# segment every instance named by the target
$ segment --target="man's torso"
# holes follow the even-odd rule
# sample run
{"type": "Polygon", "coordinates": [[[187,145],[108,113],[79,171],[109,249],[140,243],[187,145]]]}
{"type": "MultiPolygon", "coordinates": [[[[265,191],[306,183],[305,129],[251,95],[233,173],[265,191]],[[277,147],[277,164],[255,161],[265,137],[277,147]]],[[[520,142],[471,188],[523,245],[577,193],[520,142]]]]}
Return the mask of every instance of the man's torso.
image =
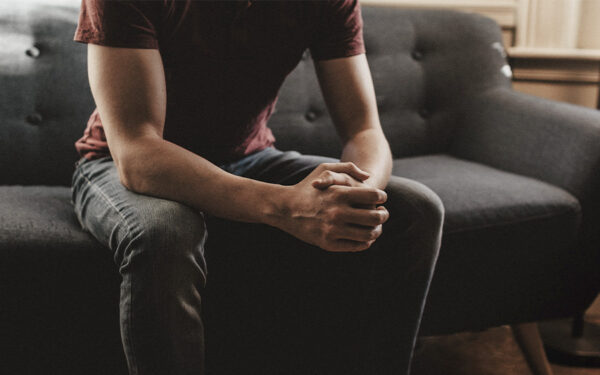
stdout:
{"type": "MultiPolygon", "coordinates": [[[[304,51],[316,43],[329,14],[324,11],[325,1],[177,1],[173,0],[140,2],[132,2],[130,7],[114,2],[102,2],[102,9],[92,8],[100,0],[86,0],[75,40],[123,47],[158,48],[163,60],[167,90],[167,102],[164,138],[216,163],[234,160],[272,145],[275,139],[266,124],[274,108],[278,91],[286,77],[298,63],[304,51]],[[93,20],[106,29],[99,34],[93,20]]],[[[82,138],[75,145],[82,156],[93,158],[107,155],[108,151],[99,114],[95,111],[82,138]]]]}

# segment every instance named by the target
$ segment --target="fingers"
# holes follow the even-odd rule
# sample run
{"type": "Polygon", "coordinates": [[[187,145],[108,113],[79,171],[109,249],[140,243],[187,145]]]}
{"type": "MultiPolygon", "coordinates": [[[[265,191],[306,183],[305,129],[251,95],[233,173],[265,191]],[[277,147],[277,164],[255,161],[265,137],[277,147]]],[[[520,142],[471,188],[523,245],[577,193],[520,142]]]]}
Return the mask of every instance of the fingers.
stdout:
{"type": "Polygon", "coordinates": [[[385,203],[387,200],[387,195],[384,190],[368,187],[359,187],[337,186],[332,186],[334,193],[340,201],[342,201],[357,205],[379,205],[385,203]]]}
{"type": "Polygon", "coordinates": [[[369,172],[364,171],[357,167],[354,163],[350,162],[342,162],[338,163],[324,163],[317,167],[323,170],[328,170],[334,172],[340,173],[344,173],[348,175],[353,178],[357,179],[359,181],[363,181],[369,178],[370,176],[369,172]]]}
{"type": "Polygon", "coordinates": [[[344,173],[339,173],[328,170],[324,170],[320,175],[319,178],[312,182],[312,186],[318,189],[324,190],[325,189],[332,185],[355,186],[360,186],[360,182],[349,175],[344,173]]]}
{"type": "Polygon", "coordinates": [[[352,225],[346,225],[338,228],[339,233],[337,235],[338,239],[350,240],[360,242],[366,242],[375,241],[382,233],[382,225],[378,225],[374,227],[367,227],[352,225]]]}
{"type": "Polygon", "coordinates": [[[357,252],[366,250],[375,242],[373,241],[365,242],[361,242],[349,240],[344,240],[343,239],[334,241],[328,248],[324,249],[332,252],[357,252]]]}
{"type": "Polygon", "coordinates": [[[342,252],[353,252],[366,250],[382,235],[382,225],[389,217],[388,211],[382,206],[370,210],[349,208],[348,210],[340,210],[339,213],[332,218],[332,222],[338,222],[329,226],[326,235],[326,241],[329,245],[323,248],[329,251],[342,252]]]}
{"type": "Polygon", "coordinates": [[[340,210],[336,213],[336,217],[333,219],[339,222],[362,226],[373,227],[385,223],[389,218],[389,213],[385,207],[381,206],[374,209],[363,209],[351,208],[340,210]]]}

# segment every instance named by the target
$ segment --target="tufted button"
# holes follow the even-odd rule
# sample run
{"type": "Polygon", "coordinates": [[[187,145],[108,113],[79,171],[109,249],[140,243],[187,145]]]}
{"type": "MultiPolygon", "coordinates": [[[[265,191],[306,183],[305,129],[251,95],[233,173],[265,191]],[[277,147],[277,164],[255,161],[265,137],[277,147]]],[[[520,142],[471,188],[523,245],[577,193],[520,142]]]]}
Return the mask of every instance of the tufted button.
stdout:
{"type": "Polygon", "coordinates": [[[27,115],[25,119],[26,121],[27,122],[32,125],[39,125],[42,123],[43,119],[40,113],[33,113],[28,115],[27,115]]]}
{"type": "Polygon", "coordinates": [[[317,113],[313,111],[308,111],[305,115],[306,120],[310,122],[312,122],[316,120],[317,118],[317,113]]]}
{"type": "Polygon", "coordinates": [[[413,58],[413,59],[418,61],[422,60],[423,56],[422,52],[418,51],[419,50],[414,50],[411,54],[411,55],[413,58]]]}
{"type": "Polygon", "coordinates": [[[25,52],[26,55],[30,57],[35,59],[39,57],[41,53],[39,48],[38,47],[34,45],[34,46],[29,47],[25,52]]]}
{"type": "Polygon", "coordinates": [[[419,111],[419,115],[424,119],[428,119],[431,115],[430,111],[425,108],[423,108],[419,111]]]}

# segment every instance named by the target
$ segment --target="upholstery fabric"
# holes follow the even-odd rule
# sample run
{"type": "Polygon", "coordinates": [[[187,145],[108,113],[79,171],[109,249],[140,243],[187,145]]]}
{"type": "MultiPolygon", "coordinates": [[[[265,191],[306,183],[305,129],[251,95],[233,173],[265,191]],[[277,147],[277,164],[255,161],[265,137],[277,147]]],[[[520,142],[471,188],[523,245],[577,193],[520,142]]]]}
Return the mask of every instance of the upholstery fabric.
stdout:
{"type": "MultiPolygon", "coordinates": [[[[501,72],[506,63],[499,43],[501,30],[492,20],[477,15],[454,12],[432,11],[425,14],[417,10],[389,9],[382,10],[375,7],[363,6],[364,36],[376,91],[381,120],[395,157],[445,151],[456,124],[456,105],[465,95],[496,86],[510,87],[510,80],[501,72]],[[454,25],[452,34],[443,30],[447,24],[454,25]],[[464,48],[470,50],[469,54],[456,53],[464,48]]],[[[76,155],[72,144],[81,134],[93,106],[86,75],[85,47],[71,42],[76,25],[78,0],[71,6],[28,5],[17,2],[3,3],[0,13],[0,31],[10,48],[0,52],[5,57],[0,64],[0,86],[7,88],[0,93],[0,164],[4,165],[0,184],[30,184],[67,185],[76,155]],[[10,160],[20,160],[17,165],[10,160]]],[[[304,153],[338,157],[341,148],[319,90],[309,52],[290,75],[281,90],[274,114],[269,123],[278,140],[276,146],[281,149],[295,149],[304,153]]]]}
{"type": "Polygon", "coordinates": [[[584,219],[581,230],[581,245],[593,261],[587,262],[581,272],[590,276],[589,282],[600,288],[600,274],[596,270],[600,256],[600,111],[563,103],[550,102],[502,88],[487,91],[484,95],[467,99],[469,109],[464,111],[460,128],[449,151],[458,157],[475,161],[511,172],[537,178],[562,188],[571,193],[581,203],[584,219]]]}
{"type": "MultiPolygon", "coordinates": [[[[412,10],[363,5],[365,41],[382,124],[395,158],[394,173],[423,182],[440,195],[446,206],[446,232],[423,323],[422,334],[442,333],[557,317],[566,317],[588,306],[598,291],[600,240],[600,146],[600,113],[512,92],[499,26],[485,17],[448,11],[412,10]]],[[[0,1],[0,261],[0,350],[3,356],[0,372],[63,374],[126,374],[118,329],[119,277],[109,254],[81,230],[70,207],[68,186],[77,156],[72,143],[80,136],[93,106],[86,75],[85,46],[72,42],[80,0],[60,0],[56,6],[41,0],[0,1]]],[[[322,98],[308,52],[295,70],[288,76],[269,124],[277,137],[277,148],[337,157],[341,148],[322,98]]]]}
{"type": "Polygon", "coordinates": [[[438,334],[486,328],[499,325],[568,317],[587,308],[597,294],[597,288],[589,282],[586,264],[595,262],[578,246],[578,219],[574,212],[567,211],[564,215],[529,220],[511,225],[500,225],[480,228],[476,230],[460,231],[445,234],[442,240],[442,246],[423,319],[421,335],[438,334]]]}
{"type": "MultiPolygon", "coordinates": [[[[40,247],[38,251],[43,254],[47,251],[42,248],[48,245],[54,245],[58,247],[87,248],[94,245],[93,240],[79,228],[71,206],[69,188],[63,187],[23,186],[0,186],[0,210],[3,214],[0,218],[0,242],[3,246],[12,248],[19,252],[19,247],[40,247]]],[[[27,257],[37,256],[38,254],[27,252],[27,257]]],[[[11,256],[20,256],[18,252],[11,256]]]]}
{"type": "Polygon", "coordinates": [[[506,172],[480,164],[463,160],[444,154],[397,159],[393,164],[393,174],[422,182],[436,192],[443,201],[446,212],[444,230],[445,235],[459,232],[483,230],[496,226],[519,226],[528,221],[538,221],[544,225],[549,220],[560,220],[564,227],[577,228],[580,211],[579,203],[574,197],[565,191],[552,185],[535,179],[506,172]]]}
{"type": "MultiPolygon", "coordinates": [[[[506,62],[500,42],[500,29],[492,20],[478,15],[443,11],[424,11],[363,6],[364,35],[368,59],[374,83],[381,122],[395,158],[406,156],[442,152],[446,150],[456,126],[461,102],[465,97],[482,92],[492,87],[510,87],[510,79],[503,72],[506,62]]],[[[306,153],[338,157],[341,147],[322,99],[312,62],[306,54],[304,59],[285,81],[274,114],[269,123],[277,139],[276,146],[282,150],[294,149],[306,153]]]]}
{"type": "Polygon", "coordinates": [[[546,101],[507,89],[497,88],[477,97],[468,98],[468,109],[462,115],[460,128],[455,137],[450,152],[458,157],[475,161],[508,171],[540,179],[569,191],[578,198],[584,200],[599,196],[600,180],[600,141],[600,123],[598,111],[569,104],[546,101]]]}
{"type": "Polygon", "coordinates": [[[124,357],[121,351],[118,321],[118,310],[119,278],[110,256],[91,236],[81,230],[70,202],[70,189],[65,187],[25,186],[0,186],[0,301],[0,331],[2,335],[0,350],[4,353],[0,372],[19,374],[65,374],[82,373],[82,369],[89,369],[90,374],[117,374],[124,366],[124,357]]]}
{"type": "Polygon", "coordinates": [[[0,51],[0,140],[0,184],[45,185],[68,185],[77,155],[72,145],[80,135],[94,106],[87,81],[85,47],[72,41],[78,14],[79,1],[73,1],[72,6],[52,6],[47,2],[33,3],[28,1],[0,1],[0,33],[2,40],[0,51]]]}
{"type": "Polygon", "coordinates": [[[394,175],[414,179],[427,185],[439,195],[445,207],[444,235],[439,260],[423,322],[423,334],[449,332],[486,327],[520,321],[525,317],[532,320],[561,317],[568,314],[574,304],[584,308],[590,291],[571,287],[586,282],[580,269],[586,258],[576,246],[581,215],[579,202],[568,192],[545,182],[496,169],[485,165],[459,159],[447,154],[438,154],[394,160],[394,175]]]}

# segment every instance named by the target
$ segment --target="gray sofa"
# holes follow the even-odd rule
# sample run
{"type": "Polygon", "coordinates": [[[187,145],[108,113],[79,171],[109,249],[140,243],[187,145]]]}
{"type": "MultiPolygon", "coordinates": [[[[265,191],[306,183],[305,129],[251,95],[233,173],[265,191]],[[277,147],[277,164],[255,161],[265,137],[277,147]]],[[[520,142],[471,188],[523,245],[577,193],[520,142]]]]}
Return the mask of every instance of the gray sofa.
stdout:
{"type": "MultiPolygon", "coordinates": [[[[445,205],[446,215],[442,248],[422,326],[422,335],[481,329],[493,326],[570,316],[586,308],[598,292],[600,241],[600,112],[545,100],[513,92],[498,25],[484,17],[447,11],[404,10],[363,6],[367,52],[375,85],[381,120],[394,154],[394,174],[419,180],[437,192],[445,205]]],[[[119,276],[108,252],[79,227],[71,208],[69,184],[76,156],[72,143],[79,137],[93,106],[86,75],[85,47],[71,42],[78,14],[77,1],[53,4],[17,1],[0,3],[0,230],[0,372],[19,374],[126,374],[118,327],[119,276]]],[[[278,148],[337,157],[341,148],[324,106],[308,54],[286,81],[270,124],[276,135],[278,148]]],[[[260,228],[213,219],[209,224],[211,232],[207,246],[224,246],[242,237],[255,246],[262,246],[260,228]],[[235,226],[237,238],[226,235],[235,226]]],[[[235,257],[213,256],[210,277],[216,277],[223,264],[236,261],[235,257]]],[[[213,324],[227,326],[227,319],[243,319],[234,312],[213,324]]]]}

